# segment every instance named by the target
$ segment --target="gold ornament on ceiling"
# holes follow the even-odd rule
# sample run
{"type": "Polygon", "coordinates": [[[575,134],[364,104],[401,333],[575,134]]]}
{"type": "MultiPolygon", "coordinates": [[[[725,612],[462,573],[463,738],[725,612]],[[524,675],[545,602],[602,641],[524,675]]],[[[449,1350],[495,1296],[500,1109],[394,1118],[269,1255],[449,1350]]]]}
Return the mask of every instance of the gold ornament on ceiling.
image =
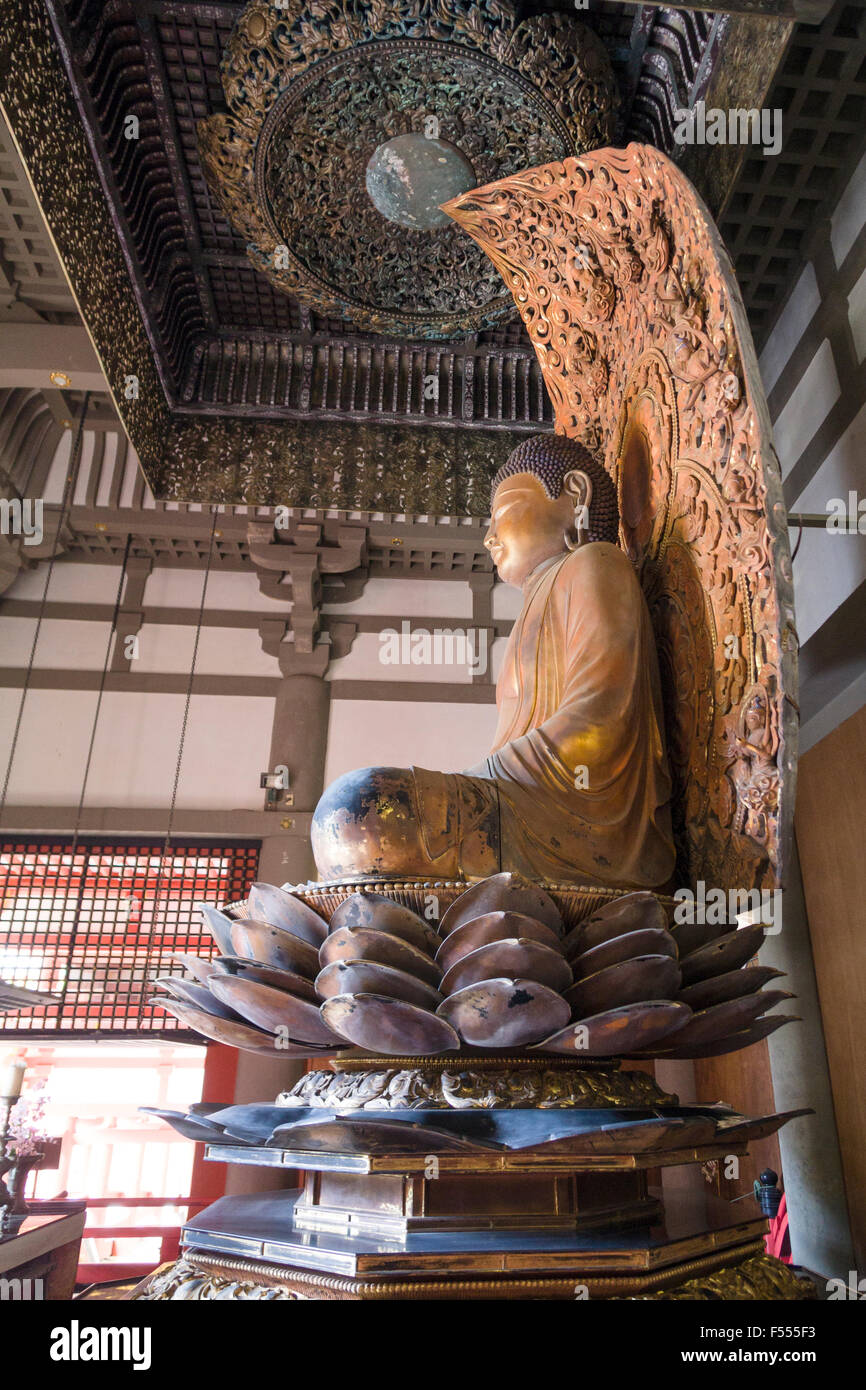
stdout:
{"type": "Polygon", "coordinates": [[[473,187],[612,142],[618,91],[602,41],[567,14],[542,14],[518,22],[516,5],[498,0],[484,4],[455,0],[404,0],[396,4],[350,0],[276,4],[252,0],[235,26],[223,56],[222,79],[227,108],[199,122],[199,148],[206,180],[234,229],[246,239],[249,260],[273,285],[323,315],[339,316],[370,332],[444,340],[478,331],[514,315],[513,302],[484,252],[438,211],[439,204],[473,187]]]}

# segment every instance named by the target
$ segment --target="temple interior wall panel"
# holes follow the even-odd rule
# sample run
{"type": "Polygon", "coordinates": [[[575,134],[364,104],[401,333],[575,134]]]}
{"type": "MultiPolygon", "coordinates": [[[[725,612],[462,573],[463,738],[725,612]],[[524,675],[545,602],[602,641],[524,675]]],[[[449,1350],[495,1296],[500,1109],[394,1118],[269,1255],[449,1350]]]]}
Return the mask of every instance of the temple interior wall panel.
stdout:
{"type": "MultiPolygon", "coordinates": [[[[212,571],[208,578],[207,610],[224,610],[275,616],[291,610],[291,601],[289,597],[277,599],[262,593],[255,573],[234,571],[226,573],[212,571]]],[[[183,608],[196,611],[201,601],[202,577],[198,572],[174,569],[167,566],[156,566],[147,579],[145,593],[148,608],[183,608]]]]}
{"type": "Polygon", "coordinates": [[[325,779],[326,783],[357,766],[360,749],[370,765],[389,765],[384,759],[394,759],[393,765],[435,766],[446,772],[460,771],[478,761],[481,751],[489,747],[495,725],[495,706],[491,704],[425,703],[419,701],[335,700],[331,706],[325,779]]]}
{"type": "MultiPolygon", "coordinates": [[[[184,693],[168,694],[105,692],[88,777],[84,807],[162,808],[171,797],[185,700],[184,693]]],[[[177,798],[177,807],[205,811],[255,810],[262,805],[257,771],[267,768],[274,700],[263,697],[193,696],[177,798]]],[[[51,808],[76,807],[81,789],[96,699],[95,690],[31,689],[21,725],[19,751],[10,779],[8,798],[11,805],[51,808]]],[[[0,688],[0,720],[6,730],[14,727],[20,691],[0,688]]]]}
{"type": "Polygon", "coordinates": [[[428,618],[470,619],[472,615],[472,597],[468,584],[453,581],[428,578],[422,583],[407,579],[393,578],[380,578],[373,576],[367,580],[362,595],[344,602],[323,604],[323,612],[348,617],[356,615],[415,619],[428,618]]]}
{"type": "Polygon", "coordinates": [[[832,498],[848,504],[850,492],[862,499],[866,442],[866,154],[854,168],[833,209],[813,228],[808,259],[791,288],[761,349],[760,364],[782,470],[786,504],[792,514],[791,547],[800,542],[793,568],[800,651],[801,750],[805,752],[866,701],[866,660],[860,643],[851,644],[845,633],[866,631],[866,554],[862,534],[832,532],[820,526],[804,526],[800,535],[796,514],[826,516],[832,498]]]}
{"type": "MultiPolygon", "coordinates": [[[[799,636],[803,645],[819,631],[843,602],[856,592],[866,579],[866,548],[859,534],[829,536],[824,530],[804,530],[795,568],[795,579],[799,636]],[[828,546],[832,546],[832,564],[827,564],[828,546]]],[[[795,509],[810,513],[823,512],[828,497],[847,500],[849,491],[856,491],[862,484],[863,459],[866,455],[866,406],[864,406],[820,465],[815,475],[797,500],[795,509]]]]}

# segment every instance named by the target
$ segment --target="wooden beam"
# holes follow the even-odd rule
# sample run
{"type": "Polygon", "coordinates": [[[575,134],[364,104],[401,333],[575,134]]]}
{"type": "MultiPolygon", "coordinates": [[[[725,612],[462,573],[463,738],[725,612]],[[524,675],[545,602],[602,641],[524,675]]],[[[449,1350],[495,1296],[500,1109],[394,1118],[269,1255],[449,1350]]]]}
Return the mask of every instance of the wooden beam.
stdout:
{"type": "MultiPolygon", "coordinates": [[[[804,24],[818,25],[824,21],[835,0],[699,0],[689,5],[690,9],[719,14],[739,14],[766,20],[785,19],[804,24]]],[[[658,8],[670,8],[669,0],[642,0],[646,6],[658,8]]]]}
{"type": "Polygon", "coordinates": [[[33,323],[18,323],[5,326],[0,339],[0,388],[22,388],[47,390],[59,386],[73,390],[106,392],[107,384],[86,329],[80,326],[33,323]],[[51,380],[51,372],[64,373],[69,382],[51,380]]]}
{"type": "MultiPolygon", "coordinates": [[[[45,834],[72,834],[77,825],[82,835],[98,835],[165,836],[168,814],[168,808],[85,807],[78,817],[78,808],[71,806],[6,805],[3,815],[3,833],[7,839],[16,835],[45,834]]],[[[291,818],[295,823],[290,831],[282,827],[279,813],[238,809],[220,810],[177,808],[172,823],[172,834],[176,837],[210,837],[259,841],[270,836],[287,834],[308,835],[311,818],[310,812],[292,812],[291,818]]]]}

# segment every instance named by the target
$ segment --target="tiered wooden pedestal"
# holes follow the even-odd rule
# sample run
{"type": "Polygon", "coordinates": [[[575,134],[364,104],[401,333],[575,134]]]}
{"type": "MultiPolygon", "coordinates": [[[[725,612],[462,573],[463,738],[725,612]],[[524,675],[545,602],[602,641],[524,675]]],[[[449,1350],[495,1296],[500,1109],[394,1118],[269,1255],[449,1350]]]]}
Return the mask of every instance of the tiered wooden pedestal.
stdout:
{"type": "Polygon", "coordinates": [[[663,1192],[658,1183],[666,1170],[747,1152],[730,1113],[718,1107],[680,1107],[645,1074],[605,1064],[527,1056],[338,1061],[333,1072],[309,1074],[279,1106],[232,1107],[210,1118],[226,1125],[226,1136],[207,1145],[209,1159],[304,1171],[302,1189],[220,1199],[185,1226],[181,1260],[152,1274],[133,1296],[148,1299],[247,1298],[377,1299],[687,1297],[793,1299],[811,1296],[811,1287],[763,1253],[764,1219],[709,1195],[663,1192]]]}

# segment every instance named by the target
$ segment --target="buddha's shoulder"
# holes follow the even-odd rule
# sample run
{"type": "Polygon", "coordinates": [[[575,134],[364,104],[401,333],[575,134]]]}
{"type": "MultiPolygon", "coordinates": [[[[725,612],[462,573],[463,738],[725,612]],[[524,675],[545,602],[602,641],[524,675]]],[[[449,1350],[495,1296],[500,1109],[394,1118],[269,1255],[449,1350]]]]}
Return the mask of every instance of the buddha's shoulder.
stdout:
{"type": "Polygon", "coordinates": [[[574,583],[586,583],[591,579],[598,582],[610,581],[619,585],[630,580],[637,583],[637,578],[632,563],[626,553],[618,546],[608,542],[598,541],[584,544],[568,554],[560,565],[556,582],[567,587],[574,583]]]}

